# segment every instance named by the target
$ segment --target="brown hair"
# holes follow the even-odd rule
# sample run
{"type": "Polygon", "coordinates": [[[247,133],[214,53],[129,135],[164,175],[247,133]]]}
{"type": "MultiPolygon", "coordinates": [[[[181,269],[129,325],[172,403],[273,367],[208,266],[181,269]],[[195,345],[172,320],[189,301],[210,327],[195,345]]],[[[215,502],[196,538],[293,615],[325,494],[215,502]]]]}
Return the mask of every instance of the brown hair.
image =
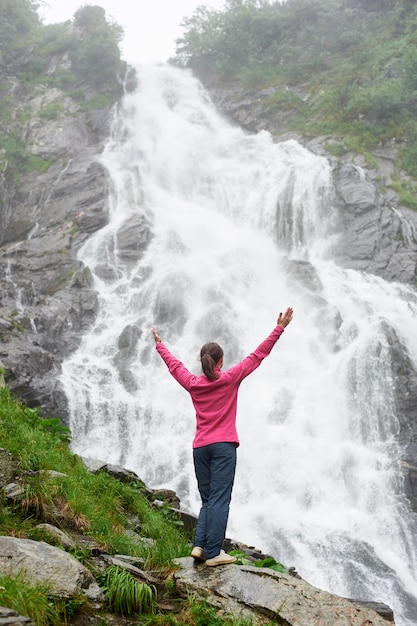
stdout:
{"type": "Polygon", "coordinates": [[[215,371],[215,367],[220,360],[223,356],[223,350],[217,343],[213,342],[209,342],[204,344],[200,351],[200,358],[203,372],[209,380],[213,381],[219,378],[219,374],[215,371]]]}

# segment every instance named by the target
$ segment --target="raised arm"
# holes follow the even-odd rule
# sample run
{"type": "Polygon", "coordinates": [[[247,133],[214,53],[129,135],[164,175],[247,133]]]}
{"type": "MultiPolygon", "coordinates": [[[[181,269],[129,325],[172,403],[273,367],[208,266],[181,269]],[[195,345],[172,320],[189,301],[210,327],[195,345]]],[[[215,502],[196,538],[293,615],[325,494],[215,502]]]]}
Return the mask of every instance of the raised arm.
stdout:
{"type": "Polygon", "coordinates": [[[156,349],[159,354],[167,366],[170,373],[177,381],[182,386],[189,392],[191,382],[195,379],[195,375],[191,374],[181,361],[174,356],[163,343],[157,332],[155,326],[152,329],[156,349]]]}
{"type": "Polygon", "coordinates": [[[292,307],[288,307],[285,313],[280,312],[277,321],[276,326],[267,338],[249,355],[238,364],[230,368],[226,373],[227,375],[235,377],[239,383],[247,376],[259,366],[263,359],[269,355],[272,349],[292,319],[293,315],[293,311],[292,307]]]}

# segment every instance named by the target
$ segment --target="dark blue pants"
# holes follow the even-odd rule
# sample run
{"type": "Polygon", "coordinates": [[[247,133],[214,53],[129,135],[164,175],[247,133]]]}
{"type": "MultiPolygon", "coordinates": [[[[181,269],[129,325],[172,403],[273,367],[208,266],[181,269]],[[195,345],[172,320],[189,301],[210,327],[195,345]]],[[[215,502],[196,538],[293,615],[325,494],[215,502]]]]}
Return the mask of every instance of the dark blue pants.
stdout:
{"type": "Polygon", "coordinates": [[[235,475],[236,463],[236,443],[222,442],[193,449],[193,454],[195,471],[202,503],[196,528],[194,544],[204,549],[206,557],[210,559],[218,555],[223,547],[229,513],[229,508],[235,475]]]}

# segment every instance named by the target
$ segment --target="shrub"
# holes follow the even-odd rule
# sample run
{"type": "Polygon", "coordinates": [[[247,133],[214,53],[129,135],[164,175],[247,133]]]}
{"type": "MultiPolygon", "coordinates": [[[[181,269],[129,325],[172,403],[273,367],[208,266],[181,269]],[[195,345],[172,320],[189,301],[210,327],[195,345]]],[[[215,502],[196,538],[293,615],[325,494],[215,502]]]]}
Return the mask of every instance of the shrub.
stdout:
{"type": "Polygon", "coordinates": [[[122,568],[112,565],[106,569],[98,578],[98,583],[105,593],[108,606],[115,613],[122,616],[127,616],[135,614],[150,613],[155,613],[156,588],[138,581],[127,571],[122,568]]]}
{"type": "Polygon", "coordinates": [[[121,65],[118,43],[122,35],[122,29],[116,24],[109,24],[105,18],[105,11],[100,7],[87,5],[77,11],[74,15],[74,24],[80,31],[81,35],[79,43],[70,53],[72,69],[77,77],[96,87],[106,84],[112,85],[121,65]]]}

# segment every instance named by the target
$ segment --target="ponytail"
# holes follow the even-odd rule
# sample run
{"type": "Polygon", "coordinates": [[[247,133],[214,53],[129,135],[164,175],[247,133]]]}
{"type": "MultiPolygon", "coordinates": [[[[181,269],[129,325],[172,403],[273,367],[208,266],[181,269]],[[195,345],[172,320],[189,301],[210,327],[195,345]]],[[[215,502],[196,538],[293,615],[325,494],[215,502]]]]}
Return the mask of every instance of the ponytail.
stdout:
{"type": "Polygon", "coordinates": [[[209,380],[213,381],[219,378],[219,373],[215,369],[217,364],[223,356],[223,350],[218,344],[213,342],[209,342],[204,345],[201,349],[200,354],[200,358],[203,372],[209,380]]]}

